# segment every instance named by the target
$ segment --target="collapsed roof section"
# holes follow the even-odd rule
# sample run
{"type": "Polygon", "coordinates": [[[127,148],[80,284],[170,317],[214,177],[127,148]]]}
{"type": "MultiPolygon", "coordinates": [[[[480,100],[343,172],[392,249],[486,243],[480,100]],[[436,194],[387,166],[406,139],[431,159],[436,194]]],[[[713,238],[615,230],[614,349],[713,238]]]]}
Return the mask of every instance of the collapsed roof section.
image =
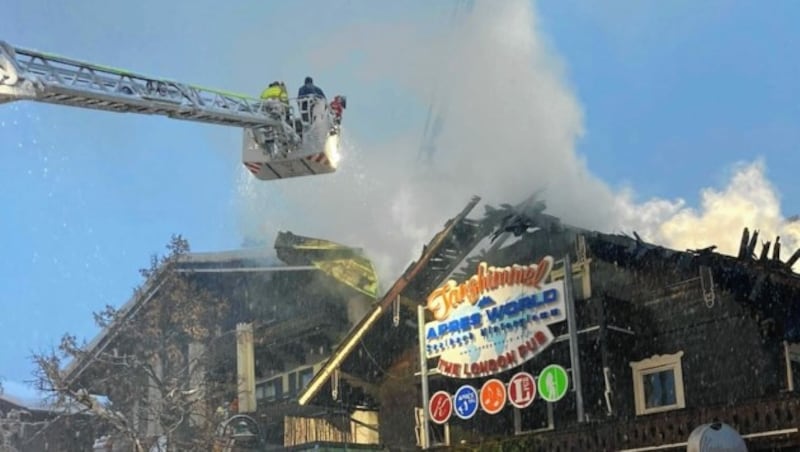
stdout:
{"type": "Polygon", "coordinates": [[[373,299],[378,297],[378,277],[370,260],[366,258],[360,249],[347,247],[330,241],[300,236],[289,232],[279,232],[275,242],[275,249],[279,258],[290,265],[310,265],[322,271],[338,281],[373,299]]]}
{"type": "MultiPolygon", "coordinates": [[[[742,239],[742,248],[737,256],[729,256],[714,252],[715,246],[696,250],[677,251],[645,242],[637,235],[633,238],[627,236],[594,233],[587,237],[587,243],[594,256],[604,261],[613,262],[621,267],[643,271],[686,271],[697,272],[702,267],[709,268],[714,282],[720,289],[735,294],[736,299],[753,309],[769,327],[772,334],[792,342],[800,341],[800,304],[795,302],[800,296],[800,276],[791,269],[792,260],[781,262],[779,252],[770,259],[764,251],[758,259],[753,252],[755,243],[746,227],[742,239]]],[[[769,242],[764,248],[769,249],[769,242]]]]}
{"type": "Polygon", "coordinates": [[[791,265],[800,255],[799,250],[785,263],[779,260],[779,248],[770,260],[764,250],[758,258],[754,252],[755,239],[745,230],[742,249],[737,257],[714,253],[715,246],[700,250],[677,251],[644,242],[634,231],[634,237],[600,233],[562,224],[558,218],[543,213],[545,205],[533,196],[518,206],[503,204],[498,210],[487,205],[483,219],[477,220],[465,218],[478,202],[477,196],[425,246],[421,258],[409,267],[375,307],[353,328],[300,396],[300,404],[327,404],[333,401],[321,389],[330,387],[329,379],[337,368],[343,381],[368,387],[374,385],[387,375],[387,369],[417,342],[416,306],[425,302],[429,292],[443,283],[449,277],[461,280],[468,278],[481,261],[493,261],[501,255],[571,248],[579,234],[584,237],[587,250],[593,258],[636,271],[659,270],[673,274],[692,272],[696,274],[703,267],[709,267],[717,287],[735,294],[736,298],[752,307],[761,319],[772,325],[771,333],[792,341],[800,341],[800,304],[791,303],[800,296],[800,275],[791,271],[791,265]],[[519,250],[503,253],[500,247],[511,236],[530,239],[519,250]],[[401,315],[395,310],[393,316],[386,315],[395,299],[403,310],[401,315]],[[398,325],[397,317],[404,317],[406,321],[398,325]],[[531,234],[544,229],[548,234],[531,234]],[[481,250],[480,244],[490,245],[481,250]]]}
{"type": "Polygon", "coordinates": [[[423,249],[420,258],[411,264],[384,295],[350,332],[335,350],[325,365],[314,377],[297,399],[301,405],[309,404],[328,383],[329,377],[338,369],[343,370],[345,380],[353,381],[350,375],[370,375],[375,378],[380,378],[384,368],[389,365],[389,360],[406,350],[416,339],[417,325],[398,324],[400,315],[384,316],[396,302],[398,312],[403,305],[403,318],[416,318],[415,308],[421,300],[425,300],[430,289],[441,284],[461,266],[475,248],[494,232],[499,246],[508,234],[521,235],[534,223],[545,225],[558,224],[558,219],[543,215],[544,205],[533,196],[518,206],[503,205],[498,210],[487,206],[483,217],[479,220],[466,218],[481,200],[475,195],[458,215],[446,222],[444,227],[423,249]],[[371,353],[366,344],[370,344],[374,350],[379,349],[381,353],[371,353]],[[382,324],[393,321],[395,328],[382,324]],[[356,359],[350,358],[357,349],[356,359]],[[365,354],[368,359],[357,359],[365,354]]]}

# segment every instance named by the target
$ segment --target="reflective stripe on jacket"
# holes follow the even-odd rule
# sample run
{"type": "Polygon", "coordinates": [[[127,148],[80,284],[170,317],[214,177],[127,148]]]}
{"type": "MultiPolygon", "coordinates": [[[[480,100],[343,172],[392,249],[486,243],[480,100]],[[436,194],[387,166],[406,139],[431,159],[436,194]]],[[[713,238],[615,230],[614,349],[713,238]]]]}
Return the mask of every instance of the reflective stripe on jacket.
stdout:
{"type": "Polygon", "coordinates": [[[282,90],[280,86],[272,86],[265,89],[261,94],[261,99],[273,99],[288,100],[288,96],[285,96],[285,91],[282,90]]]}

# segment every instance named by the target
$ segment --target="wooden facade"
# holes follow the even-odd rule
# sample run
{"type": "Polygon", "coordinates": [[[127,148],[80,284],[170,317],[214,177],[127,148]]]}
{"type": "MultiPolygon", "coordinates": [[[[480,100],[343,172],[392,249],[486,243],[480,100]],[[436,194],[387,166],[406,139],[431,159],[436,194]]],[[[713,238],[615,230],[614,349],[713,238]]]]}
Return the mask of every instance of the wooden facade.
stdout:
{"type": "Polygon", "coordinates": [[[291,446],[317,442],[349,443],[353,441],[349,429],[349,418],[346,426],[336,425],[328,419],[322,418],[285,416],[284,421],[285,425],[284,430],[284,445],[291,446]]]}
{"type": "MultiPolygon", "coordinates": [[[[486,252],[475,254],[475,247],[509,218],[506,212],[488,208],[480,220],[466,218],[478,200],[473,200],[460,214],[448,222],[386,294],[369,307],[363,290],[337,285],[318,270],[253,271],[253,261],[195,262],[192,266],[207,287],[231,301],[230,315],[221,329],[233,329],[238,322],[254,323],[256,412],[250,414],[260,423],[267,442],[275,448],[322,444],[335,449],[337,443],[378,442],[392,451],[417,448],[421,400],[416,311],[430,292],[451,277],[460,281],[473,273],[480,259],[496,266],[532,263],[549,254],[558,261],[550,276],[556,279],[566,278],[561,259],[568,254],[573,264],[571,279],[576,303],[577,339],[584,417],[578,420],[578,398],[574,385],[563,400],[550,404],[539,399],[521,411],[508,405],[495,416],[479,412],[467,422],[453,417],[446,427],[431,426],[434,443],[449,442],[451,448],[478,450],[609,451],[681,450],[693,429],[709,422],[726,422],[745,437],[751,450],[800,450],[800,364],[800,306],[792,303],[800,294],[800,278],[777,259],[754,258],[751,248],[737,257],[722,256],[710,250],[674,251],[651,245],[636,238],[603,234],[570,227],[536,209],[518,234],[501,230],[486,252]],[[370,413],[358,420],[355,413],[370,413]]],[[[550,326],[556,341],[533,360],[495,376],[504,381],[520,370],[536,375],[547,364],[559,364],[573,373],[566,322],[550,326]]],[[[430,393],[442,389],[452,393],[465,383],[479,388],[486,378],[466,380],[431,376],[430,393]]],[[[208,375],[231,384],[234,396],[236,362],[221,362],[208,375]]],[[[436,368],[435,358],[427,366],[436,368]]]]}
{"type": "Polygon", "coordinates": [[[82,452],[86,450],[91,450],[95,435],[103,432],[103,426],[90,416],[84,415],[64,415],[64,413],[41,408],[27,406],[23,403],[0,394],[0,451],[39,452],[55,451],[62,452],[82,452]]]}
{"type": "MultiPolygon", "coordinates": [[[[283,449],[285,436],[305,441],[315,436],[297,433],[302,425],[327,422],[318,410],[303,410],[293,401],[336,344],[369,305],[369,297],[311,264],[297,261],[302,258],[301,253],[295,253],[292,264],[276,260],[268,250],[240,250],[230,252],[190,254],[167,271],[182,272],[225,305],[224,315],[211,346],[201,347],[214,358],[206,368],[199,371],[207,380],[196,384],[208,388],[212,383],[216,391],[204,393],[204,405],[218,412],[219,422],[238,411],[237,394],[237,348],[235,331],[237,324],[252,325],[253,363],[256,409],[246,413],[258,422],[265,444],[275,449],[283,449]],[[312,417],[323,418],[316,422],[312,417]]],[[[109,388],[98,386],[94,374],[102,372],[101,363],[88,360],[84,363],[73,363],[68,370],[73,385],[91,388],[91,393],[108,395],[113,401],[115,390],[132,390],[146,388],[146,384],[131,384],[131,388],[109,388]]],[[[118,350],[120,354],[140,344],[124,343],[109,328],[95,340],[93,349],[98,353],[108,350],[118,350]]],[[[132,312],[125,322],[136,322],[135,312],[146,303],[159,303],[169,295],[155,291],[140,294],[123,307],[123,312],[132,312]]],[[[350,424],[339,431],[316,439],[343,440],[351,435],[350,424]]],[[[178,344],[184,360],[188,360],[193,343],[178,344]]],[[[143,420],[139,428],[158,436],[158,428],[143,420]]],[[[314,255],[315,259],[324,262],[324,258],[314,255]]],[[[339,412],[333,418],[342,417],[339,412]]]]}
{"type": "MultiPolygon", "coordinates": [[[[797,416],[800,395],[792,391],[787,365],[787,325],[779,325],[753,299],[752,292],[737,291],[734,274],[743,279],[768,273],[772,270],[706,253],[681,253],[649,246],[631,239],[594,234],[588,237],[588,271],[575,276],[575,287],[583,286],[582,278],[590,278],[591,293],[588,297],[577,295],[578,335],[585,419],[577,422],[574,391],[553,406],[549,426],[533,418],[531,426],[519,425],[515,431],[540,430],[505,441],[506,448],[520,446],[527,450],[605,450],[684,450],[690,432],[704,423],[725,422],[745,436],[751,450],[773,450],[779,446],[795,451],[799,443],[797,416]],[[660,412],[642,413],[637,409],[634,363],[666,355],[680,355],[681,381],[677,383],[684,398],[680,406],[660,412]],[[624,250],[625,256],[640,256],[630,261],[613,257],[624,250]]],[[[462,422],[470,438],[505,437],[515,432],[503,428],[513,416],[504,419],[484,416],[481,423],[462,422]]],[[[570,368],[566,341],[552,345],[545,353],[520,368],[534,373],[545,364],[557,363],[570,368]]],[[[508,251],[506,264],[543,248],[542,239],[552,243],[543,233],[541,238],[508,251]]],[[[777,292],[763,295],[781,302],[777,292]]],[[[506,380],[516,369],[498,377],[506,380]]],[[[558,250],[544,250],[548,253],[558,256],[558,250]]]]}
{"type": "MultiPolygon", "coordinates": [[[[565,226],[553,218],[540,215],[531,219],[540,229],[523,234],[513,245],[495,248],[479,257],[497,266],[531,263],[548,254],[558,260],[569,253],[573,266],[584,419],[577,419],[577,399],[574,386],[563,400],[550,404],[539,399],[523,411],[508,406],[495,416],[479,412],[467,422],[453,416],[449,423],[450,447],[471,450],[609,451],[682,450],[694,428],[706,423],[725,422],[744,436],[751,450],[800,450],[797,345],[800,340],[799,310],[793,303],[800,287],[800,278],[778,260],[753,257],[752,253],[736,257],[722,256],[709,249],[681,252],[650,245],[637,238],[602,234],[565,226]]],[[[339,359],[341,371],[350,374],[349,384],[362,386],[375,396],[375,408],[380,411],[382,441],[391,449],[401,450],[416,447],[414,410],[420,407],[415,305],[425,303],[425,295],[444,280],[428,277],[429,287],[401,293],[400,325],[387,314],[361,334],[361,343],[339,359]]],[[[557,341],[536,358],[495,377],[505,381],[523,369],[535,375],[547,364],[560,364],[572,373],[566,322],[551,326],[557,341]]],[[[485,379],[466,380],[432,376],[429,393],[442,389],[452,393],[465,383],[479,388],[485,379]]],[[[314,396],[314,404],[334,406],[347,400],[329,398],[326,388],[314,396]]],[[[460,262],[460,278],[474,272],[475,259],[460,262]]],[[[445,439],[442,429],[434,428],[434,441],[445,439]]],[[[558,265],[552,274],[556,278],[564,276],[558,265]]],[[[436,367],[436,360],[428,360],[429,369],[436,367]]]]}

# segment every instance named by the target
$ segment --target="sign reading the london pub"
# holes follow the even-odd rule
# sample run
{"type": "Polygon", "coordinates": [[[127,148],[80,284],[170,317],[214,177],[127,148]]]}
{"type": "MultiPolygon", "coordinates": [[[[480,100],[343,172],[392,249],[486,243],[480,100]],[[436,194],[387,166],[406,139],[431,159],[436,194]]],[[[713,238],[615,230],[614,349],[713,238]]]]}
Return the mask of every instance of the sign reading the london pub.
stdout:
{"type": "Polygon", "coordinates": [[[493,375],[518,366],[536,356],[555,339],[548,325],[566,320],[563,280],[546,283],[555,260],[547,255],[536,264],[493,267],[481,262],[472,278],[460,283],[451,280],[433,291],[427,298],[427,309],[431,311],[435,320],[425,324],[425,348],[427,358],[439,357],[438,369],[441,374],[456,378],[472,378],[493,375]]]}

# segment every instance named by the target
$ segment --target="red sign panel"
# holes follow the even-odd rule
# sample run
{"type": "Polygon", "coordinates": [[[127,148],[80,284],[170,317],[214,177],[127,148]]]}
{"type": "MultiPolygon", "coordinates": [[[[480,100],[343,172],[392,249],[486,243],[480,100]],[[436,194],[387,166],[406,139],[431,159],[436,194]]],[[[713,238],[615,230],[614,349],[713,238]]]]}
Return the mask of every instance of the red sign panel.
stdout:
{"type": "Polygon", "coordinates": [[[508,397],[511,404],[515,407],[521,409],[528,407],[534,401],[536,394],[536,386],[534,378],[532,375],[526,372],[519,372],[513,376],[509,382],[508,389],[508,397]]]}
{"type": "Polygon", "coordinates": [[[431,420],[438,424],[443,424],[447,422],[452,415],[453,409],[452,401],[450,395],[445,391],[438,391],[431,396],[429,403],[429,411],[431,420]]]}

